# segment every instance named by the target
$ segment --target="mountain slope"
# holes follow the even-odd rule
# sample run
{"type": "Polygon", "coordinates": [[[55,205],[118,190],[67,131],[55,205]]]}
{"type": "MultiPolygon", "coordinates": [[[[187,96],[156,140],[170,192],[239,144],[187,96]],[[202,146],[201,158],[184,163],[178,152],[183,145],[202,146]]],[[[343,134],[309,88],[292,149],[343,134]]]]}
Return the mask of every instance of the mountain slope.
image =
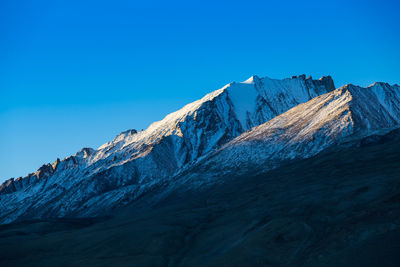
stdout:
{"type": "Polygon", "coordinates": [[[84,148],[75,155],[54,163],[44,165],[35,173],[22,178],[8,180],[0,186],[0,222],[7,222],[19,219],[29,218],[94,215],[106,210],[128,203],[165,178],[173,175],[250,128],[265,122],[295,106],[321,94],[334,90],[334,85],[330,76],[315,80],[302,76],[279,80],[254,76],[242,83],[231,83],[186,106],[180,110],[169,115],[162,120],[151,125],[144,131],[129,130],[120,134],[112,141],[103,145],[96,150],[84,148]]]}
{"type": "MultiPolygon", "coordinates": [[[[133,207],[128,207],[109,220],[76,219],[72,220],[39,220],[0,226],[0,265],[5,266],[100,266],[104,265],[133,266],[399,266],[400,260],[398,249],[400,238],[400,187],[399,178],[400,144],[398,135],[396,140],[383,136],[372,138],[378,142],[338,149],[303,160],[293,161],[269,172],[258,175],[232,176],[229,183],[213,186],[201,191],[190,191],[182,195],[173,192],[157,206],[138,211],[133,207]]],[[[358,144],[367,143],[363,138],[358,144]]]]}
{"type": "Polygon", "coordinates": [[[258,126],[242,134],[226,144],[196,166],[183,174],[183,179],[187,179],[190,186],[200,186],[204,183],[213,182],[215,177],[219,177],[233,172],[238,173],[246,173],[257,170],[264,171],[275,168],[285,161],[310,157],[334,145],[338,145],[353,139],[358,139],[373,134],[375,131],[389,129],[396,127],[400,124],[400,87],[381,83],[377,83],[365,88],[352,85],[347,85],[331,92],[314,98],[307,102],[299,105],[265,123],[258,126]]]}

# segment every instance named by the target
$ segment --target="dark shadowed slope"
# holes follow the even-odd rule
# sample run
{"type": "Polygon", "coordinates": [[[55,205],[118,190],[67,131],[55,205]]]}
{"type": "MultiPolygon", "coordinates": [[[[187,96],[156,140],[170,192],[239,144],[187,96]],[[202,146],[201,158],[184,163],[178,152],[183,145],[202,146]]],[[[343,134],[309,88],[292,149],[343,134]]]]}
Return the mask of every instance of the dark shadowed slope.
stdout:
{"type": "MultiPolygon", "coordinates": [[[[400,240],[400,144],[397,131],[382,136],[372,136],[348,147],[325,152],[311,158],[286,164],[282,167],[258,176],[224,177],[226,183],[215,185],[202,191],[174,191],[155,207],[139,210],[134,206],[126,208],[110,219],[92,220],[37,221],[0,226],[0,266],[75,266],[79,265],[96,266],[318,266],[400,266],[399,248],[400,240]]],[[[147,202],[145,195],[140,201],[147,202]]]]}

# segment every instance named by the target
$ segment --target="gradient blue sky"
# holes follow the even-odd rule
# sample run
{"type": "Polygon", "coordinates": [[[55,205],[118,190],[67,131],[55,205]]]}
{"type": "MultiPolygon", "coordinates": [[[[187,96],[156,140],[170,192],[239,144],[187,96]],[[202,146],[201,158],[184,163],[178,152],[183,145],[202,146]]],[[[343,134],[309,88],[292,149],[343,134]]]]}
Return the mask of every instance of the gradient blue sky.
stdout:
{"type": "Polygon", "coordinates": [[[337,86],[349,83],[368,85],[375,81],[400,83],[400,4],[396,1],[177,1],[28,1],[1,0],[0,8],[0,181],[33,172],[44,163],[73,154],[85,145],[96,148],[122,131],[131,128],[141,129],[184,105],[231,81],[242,81],[254,74],[276,78],[282,78],[304,73],[316,78],[328,74],[333,77],[337,86]]]}

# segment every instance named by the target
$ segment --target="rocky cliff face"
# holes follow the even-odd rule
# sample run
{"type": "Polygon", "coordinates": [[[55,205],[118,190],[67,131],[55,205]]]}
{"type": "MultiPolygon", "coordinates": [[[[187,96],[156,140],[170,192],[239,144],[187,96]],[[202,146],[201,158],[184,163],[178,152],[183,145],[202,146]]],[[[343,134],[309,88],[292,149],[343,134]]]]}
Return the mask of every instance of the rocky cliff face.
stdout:
{"type": "Polygon", "coordinates": [[[315,154],[342,138],[363,130],[367,131],[381,127],[391,127],[398,124],[399,112],[399,87],[379,83],[367,88],[349,86],[335,90],[333,82],[329,76],[316,80],[301,75],[287,79],[279,80],[254,76],[242,83],[231,83],[217,90],[152,124],[145,131],[128,130],[117,136],[114,140],[103,145],[96,150],[85,148],[73,156],[42,167],[35,173],[22,178],[7,180],[0,188],[0,222],[4,223],[18,219],[48,217],[77,216],[92,216],[119,206],[129,203],[158,184],[166,182],[181,172],[204,162],[216,162],[225,168],[243,164],[243,160],[260,164],[271,157],[276,161],[315,154]],[[369,102],[372,95],[376,101],[366,107],[363,101],[369,102]]]}

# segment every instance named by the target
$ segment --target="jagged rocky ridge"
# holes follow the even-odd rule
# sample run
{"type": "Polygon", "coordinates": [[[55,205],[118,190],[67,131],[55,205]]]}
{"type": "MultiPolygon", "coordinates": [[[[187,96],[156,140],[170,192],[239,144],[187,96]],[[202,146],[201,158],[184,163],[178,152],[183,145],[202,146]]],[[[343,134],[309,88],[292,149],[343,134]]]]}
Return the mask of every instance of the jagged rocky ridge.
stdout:
{"type": "Polygon", "coordinates": [[[0,193],[3,194],[12,193],[20,190],[25,189],[32,185],[41,180],[49,177],[56,173],[72,168],[77,165],[81,163],[88,157],[93,154],[95,150],[91,148],[83,148],[73,156],[67,157],[61,161],[58,157],[53,164],[48,163],[41,166],[35,173],[31,173],[24,177],[20,177],[16,179],[11,178],[0,185],[0,193]]]}
{"type": "Polygon", "coordinates": [[[157,184],[196,164],[207,166],[218,164],[227,170],[250,161],[260,164],[271,157],[277,162],[281,159],[309,156],[319,152],[341,138],[357,133],[383,127],[392,127],[398,124],[399,87],[378,83],[365,89],[351,85],[335,90],[332,79],[328,76],[315,81],[302,75],[290,79],[278,80],[254,76],[242,83],[231,83],[217,90],[171,114],[161,121],[154,123],[146,130],[138,132],[132,130],[121,133],[111,142],[105,144],[95,151],[91,149],[83,149],[74,156],[42,167],[37,173],[13,180],[6,181],[0,188],[0,221],[4,223],[18,219],[46,217],[75,216],[91,216],[130,202],[157,184]],[[375,102],[364,101],[371,96],[376,98],[375,102]],[[258,145],[258,151],[251,148],[254,144],[258,145]],[[265,148],[275,153],[264,153],[265,148]],[[307,104],[296,106],[311,99],[307,104]],[[358,111],[362,116],[354,116],[358,111]],[[222,146],[221,150],[213,151],[222,146]]]}

